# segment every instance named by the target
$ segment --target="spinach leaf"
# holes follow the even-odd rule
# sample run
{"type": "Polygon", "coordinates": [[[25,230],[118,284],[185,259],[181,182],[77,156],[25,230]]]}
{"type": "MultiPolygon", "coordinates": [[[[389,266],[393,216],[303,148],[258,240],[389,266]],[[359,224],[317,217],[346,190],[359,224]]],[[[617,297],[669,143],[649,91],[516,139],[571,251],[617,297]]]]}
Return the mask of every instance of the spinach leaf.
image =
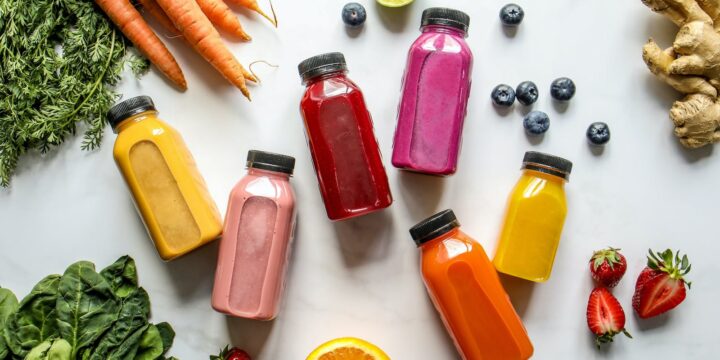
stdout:
{"type": "Polygon", "coordinates": [[[62,338],[68,341],[72,348],[72,358],[76,358],[76,354],[82,354],[81,350],[93,344],[117,319],[120,308],[120,302],[116,297],[107,281],[96,272],[93,264],[86,261],[80,261],[68,267],[59,282],[56,308],[57,314],[57,327],[62,338]]]}
{"type": "Polygon", "coordinates": [[[156,325],[150,324],[140,339],[138,350],[133,360],[153,360],[163,355],[164,350],[163,342],[159,331],[156,325]]]}
{"type": "Polygon", "coordinates": [[[150,307],[149,297],[146,291],[142,288],[138,288],[122,301],[122,306],[118,318],[113,327],[106,332],[100,339],[88,358],[91,360],[103,360],[125,340],[129,336],[135,331],[148,323],[150,307]]]}
{"type": "Polygon", "coordinates": [[[138,279],[136,266],[133,259],[126,255],[120,258],[114,263],[102,270],[100,273],[110,285],[116,295],[121,298],[129,296],[138,286],[138,279]]]}
{"type": "Polygon", "coordinates": [[[24,360],[71,360],[71,355],[72,349],[69,343],[63,339],[57,339],[53,340],[47,340],[34,348],[27,355],[24,360]]]}
{"type": "Polygon", "coordinates": [[[9,350],[6,344],[3,334],[5,326],[6,320],[9,316],[11,314],[16,311],[18,305],[18,301],[15,295],[8,289],[0,288],[0,360],[6,358],[9,354],[9,350]]]}
{"type": "Polygon", "coordinates": [[[20,303],[16,311],[10,314],[6,320],[4,335],[7,346],[14,355],[24,357],[30,350],[44,341],[58,335],[56,324],[57,317],[55,308],[60,280],[60,275],[50,275],[39,282],[20,303]]]}
{"type": "Polygon", "coordinates": [[[107,360],[134,360],[139,347],[140,341],[146,331],[150,325],[146,324],[134,332],[122,342],[120,346],[107,357],[107,360]]]}
{"type": "Polygon", "coordinates": [[[175,337],[175,333],[171,326],[167,322],[163,322],[156,325],[160,334],[163,346],[163,355],[166,354],[169,349],[172,345],[175,337]]]}

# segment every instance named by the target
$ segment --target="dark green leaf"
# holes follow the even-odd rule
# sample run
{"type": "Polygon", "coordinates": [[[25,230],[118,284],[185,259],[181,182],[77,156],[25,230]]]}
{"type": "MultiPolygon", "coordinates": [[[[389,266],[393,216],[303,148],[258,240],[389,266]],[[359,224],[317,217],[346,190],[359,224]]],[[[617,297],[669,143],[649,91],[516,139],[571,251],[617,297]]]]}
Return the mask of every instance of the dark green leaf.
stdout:
{"type": "Polygon", "coordinates": [[[89,360],[103,360],[107,358],[109,354],[119,347],[125,339],[129,337],[133,332],[147,324],[148,320],[150,304],[147,292],[143,288],[139,288],[123,300],[122,307],[117,320],[112,328],[105,333],[93,350],[89,360]]]}
{"type": "Polygon", "coordinates": [[[163,355],[164,350],[163,343],[160,333],[156,325],[150,325],[146,330],[140,340],[137,352],[134,360],[153,360],[163,355]]]}
{"type": "Polygon", "coordinates": [[[128,296],[138,288],[138,279],[136,266],[134,260],[130,257],[126,255],[118,259],[116,262],[102,270],[100,273],[110,285],[116,295],[121,298],[128,296]]]}
{"type": "Polygon", "coordinates": [[[96,272],[93,263],[82,261],[72,265],[66,270],[61,279],[58,287],[57,314],[57,324],[60,335],[69,342],[73,349],[73,359],[83,349],[91,345],[117,320],[120,307],[120,302],[105,279],[96,272]]]}
{"type": "Polygon", "coordinates": [[[39,282],[20,303],[16,312],[10,314],[6,321],[4,335],[7,345],[13,354],[23,357],[33,348],[48,339],[58,336],[58,330],[56,326],[56,304],[60,279],[60,275],[50,275],[39,282]]]}
{"type": "Polygon", "coordinates": [[[139,347],[140,341],[145,332],[150,325],[145,325],[140,328],[136,330],[120,344],[121,345],[107,357],[107,360],[133,360],[137,353],[139,347]]]}
{"type": "Polygon", "coordinates": [[[175,337],[175,333],[170,324],[163,322],[156,325],[160,334],[163,346],[163,355],[166,354],[169,349],[172,345],[175,337]]]}

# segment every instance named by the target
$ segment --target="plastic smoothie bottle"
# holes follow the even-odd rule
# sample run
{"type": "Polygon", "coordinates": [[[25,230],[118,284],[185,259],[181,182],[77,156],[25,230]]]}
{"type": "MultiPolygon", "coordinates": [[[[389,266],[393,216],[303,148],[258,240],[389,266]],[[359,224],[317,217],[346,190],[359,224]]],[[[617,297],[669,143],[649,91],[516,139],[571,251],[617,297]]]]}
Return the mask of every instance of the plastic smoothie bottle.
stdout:
{"type": "Polygon", "coordinates": [[[528,359],[533,353],[533,348],[526,331],[519,317],[516,313],[506,293],[492,264],[481,245],[460,230],[460,224],[451,210],[445,210],[421,222],[409,230],[411,235],[421,251],[421,261],[422,273],[427,290],[462,358],[466,360],[507,360],[528,359]]]}
{"type": "Polygon", "coordinates": [[[524,155],[522,176],[509,196],[508,206],[497,249],[493,262],[499,272],[536,282],[544,282],[550,278],[555,256],[559,243],[567,211],[566,199],[564,186],[572,170],[572,163],[562,158],[538,152],[528,152],[524,155]]]}
{"type": "Polygon", "coordinates": [[[295,195],[289,181],[294,169],[295,159],[289,156],[252,150],[248,153],[247,162],[248,172],[233,189],[230,195],[220,247],[212,299],[212,305],[215,310],[233,316],[261,320],[270,320],[276,317],[284,287],[296,219],[295,195]]]}
{"type": "Polygon", "coordinates": [[[222,230],[221,216],[191,155],[179,133],[157,117],[157,112],[152,99],[146,96],[140,96],[126,100],[114,106],[108,113],[108,120],[117,135],[113,151],[114,159],[130,190],[137,208],[161,258],[167,261],[185,254],[219,237],[222,230]]]}
{"type": "Polygon", "coordinates": [[[461,138],[471,84],[471,76],[473,56],[469,47],[465,40],[470,20],[468,15],[460,11],[443,8],[429,8],[424,11],[422,16],[421,35],[412,45],[409,51],[402,87],[402,97],[399,105],[397,126],[394,140],[392,162],[395,167],[422,173],[437,175],[450,175],[455,173],[461,144],[461,138]]]}
{"type": "Polygon", "coordinates": [[[370,213],[390,206],[392,201],[388,180],[374,133],[371,116],[367,109],[362,92],[355,83],[346,76],[347,70],[345,59],[341,53],[328,53],[307,59],[299,64],[298,69],[303,82],[307,87],[300,106],[305,125],[307,138],[318,180],[328,217],[333,220],[341,220],[370,213]]]}

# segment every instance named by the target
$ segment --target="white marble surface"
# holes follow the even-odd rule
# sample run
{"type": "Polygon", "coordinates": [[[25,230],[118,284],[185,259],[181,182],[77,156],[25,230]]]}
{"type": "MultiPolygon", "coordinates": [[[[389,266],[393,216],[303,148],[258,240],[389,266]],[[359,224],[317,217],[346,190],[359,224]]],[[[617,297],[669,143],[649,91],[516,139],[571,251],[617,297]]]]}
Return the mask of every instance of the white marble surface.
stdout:
{"type": "Polygon", "coordinates": [[[720,272],[716,255],[720,250],[717,234],[719,150],[686,151],[674,140],[667,110],[678,95],[651,77],[641,60],[641,46],[650,35],[667,46],[674,36],[674,25],[645,8],[639,0],[587,1],[565,0],[522,1],[527,19],[513,38],[503,31],[496,16],[504,1],[416,0],[414,6],[396,11],[378,8],[371,0],[361,0],[368,8],[368,22],[359,33],[346,32],[339,15],[343,0],[292,1],[275,0],[281,24],[276,31],[258,17],[243,12],[240,16],[255,42],[231,47],[245,63],[261,58],[280,65],[277,70],[256,65],[264,84],[251,90],[254,98],[251,104],[178,40],[168,42],[185,70],[191,90],[178,94],[154,71],[139,82],[128,75],[120,90],[127,96],[151,94],[165,119],[183,133],[219,207],[225,209],[228,192],[243,173],[246,150],[256,148],[290,154],[299,158],[293,183],[299,198],[300,223],[283,310],[277,321],[265,323],[228,318],[210,310],[210,297],[217,247],[216,243],[169,264],[160,261],[146,235],[111,157],[112,132],[98,152],[82,152],[78,137],[47,156],[23,156],[11,189],[0,191],[0,284],[24,295],[43,275],[62,271],[69,263],[85,258],[103,267],[125,253],[137,259],[142,283],[153,299],[153,320],[172,322],[178,334],[172,353],[184,359],[202,359],[228,342],[242,347],[261,360],[302,360],[316,345],[338,336],[359,336],[378,344],[397,360],[450,360],[458,357],[426,295],[418,270],[418,255],[406,229],[437,210],[453,207],[467,231],[493,254],[506,196],[517,179],[523,152],[532,149],[563,155],[576,163],[568,191],[570,211],[551,281],[536,285],[505,278],[507,290],[524,321],[535,346],[537,359],[642,359],[662,356],[691,359],[714,359],[720,288],[713,275],[720,272]],[[401,173],[389,164],[400,82],[406,50],[417,35],[421,10],[432,5],[456,6],[472,15],[469,42],[475,53],[474,81],[458,175],[444,179],[401,173]],[[345,52],[353,78],[364,90],[390,177],[395,203],[388,211],[351,221],[333,224],[326,219],[303,133],[298,104],[302,91],[295,65],[305,57],[332,50],[345,52]],[[628,274],[615,291],[624,306],[634,341],[622,338],[602,352],[595,349],[585,322],[586,301],[592,285],[585,265],[591,250],[608,245],[622,247],[629,260],[628,274]],[[682,248],[693,262],[693,287],[686,302],[669,315],[640,322],[630,308],[633,285],[648,248],[682,248]],[[498,83],[516,84],[529,78],[541,86],[542,96],[534,108],[549,112],[553,124],[541,142],[530,141],[523,132],[520,106],[503,115],[492,109],[489,92],[498,83]],[[578,84],[578,94],[566,109],[555,106],[547,94],[551,80],[560,76],[570,76],[578,84]],[[584,130],[592,121],[607,121],[614,137],[602,154],[593,153],[585,141],[584,130]]]}

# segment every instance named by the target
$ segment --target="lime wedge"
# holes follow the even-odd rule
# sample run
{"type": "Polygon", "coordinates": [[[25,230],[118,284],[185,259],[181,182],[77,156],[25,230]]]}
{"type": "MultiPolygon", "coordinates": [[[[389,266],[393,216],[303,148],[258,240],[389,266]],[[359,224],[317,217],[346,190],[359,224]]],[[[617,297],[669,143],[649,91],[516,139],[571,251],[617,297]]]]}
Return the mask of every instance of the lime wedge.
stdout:
{"type": "Polygon", "coordinates": [[[389,7],[401,7],[409,4],[413,2],[415,0],[377,0],[378,3],[384,6],[389,7]]]}

